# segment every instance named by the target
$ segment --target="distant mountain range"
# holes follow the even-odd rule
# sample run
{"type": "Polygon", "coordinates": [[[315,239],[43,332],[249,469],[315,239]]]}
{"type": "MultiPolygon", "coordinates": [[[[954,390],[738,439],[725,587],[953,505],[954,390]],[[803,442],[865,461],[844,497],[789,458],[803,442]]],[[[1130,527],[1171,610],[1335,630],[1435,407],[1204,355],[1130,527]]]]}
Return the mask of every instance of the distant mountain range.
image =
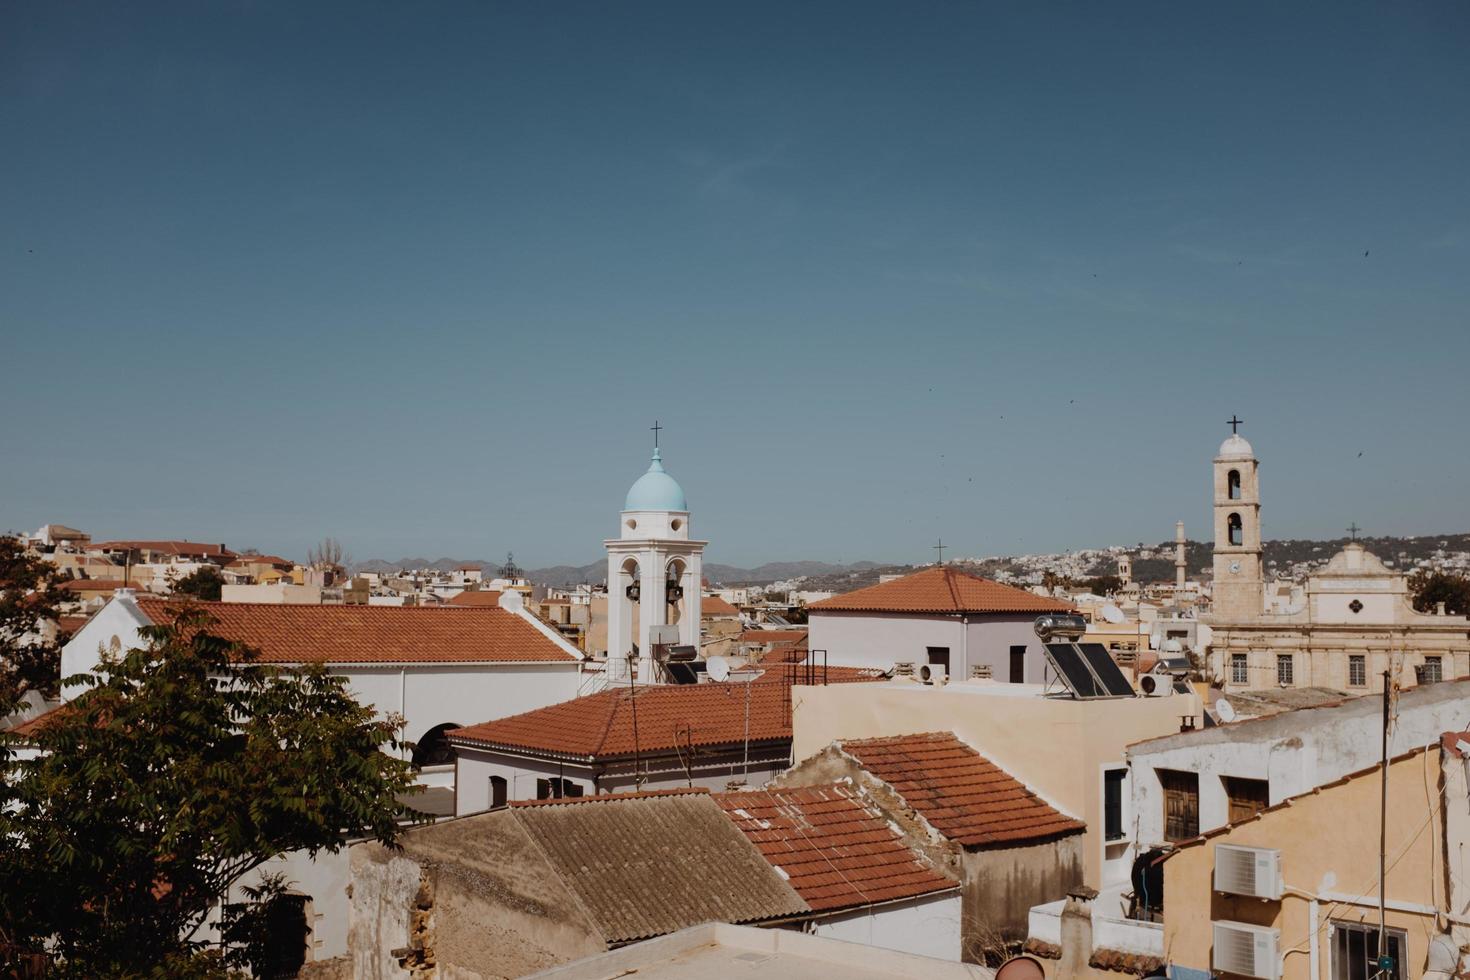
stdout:
{"type": "MultiPolygon", "coordinates": [[[[750,568],[714,563],[703,566],[707,580],[729,586],[758,585],[795,578],[807,578],[806,588],[845,591],[875,583],[880,574],[909,572],[918,566],[863,561],[842,565],[818,561],[769,562],[750,568]]],[[[1456,533],[1403,537],[1381,536],[1359,539],[1370,551],[1402,568],[1412,568],[1416,562],[1432,559],[1437,552],[1458,553],[1470,552],[1470,534],[1456,533]]],[[[1282,573],[1301,563],[1321,564],[1349,541],[1346,537],[1326,540],[1286,539],[1264,541],[1264,557],[1270,568],[1282,573]]],[[[523,571],[524,576],[538,584],[563,587],[586,583],[602,583],[605,579],[605,560],[597,560],[582,566],[561,565],[523,571]]],[[[354,570],[389,573],[404,569],[431,569],[447,572],[466,564],[479,566],[494,576],[504,562],[483,560],[404,558],[395,563],[376,559],[355,564],[354,570]]],[[[1173,557],[1138,558],[1134,564],[1134,577],[1140,581],[1171,581],[1173,576],[1173,557]]],[[[1012,557],[959,562],[977,574],[1023,573],[1029,569],[1012,557]]],[[[1186,563],[1192,578],[1209,567],[1213,555],[1210,542],[1188,541],[1186,563]]],[[[1089,576],[1114,573],[1115,559],[1098,557],[1084,573],[1089,576]]],[[[1165,550],[1172,557],[1172,540],[1149,546],[1127,547],[1128,553],[1165,550]]],[[[1031,556],[1032,562],[1067,555],[1060,552],[1053,556],[1031,556]]]]}

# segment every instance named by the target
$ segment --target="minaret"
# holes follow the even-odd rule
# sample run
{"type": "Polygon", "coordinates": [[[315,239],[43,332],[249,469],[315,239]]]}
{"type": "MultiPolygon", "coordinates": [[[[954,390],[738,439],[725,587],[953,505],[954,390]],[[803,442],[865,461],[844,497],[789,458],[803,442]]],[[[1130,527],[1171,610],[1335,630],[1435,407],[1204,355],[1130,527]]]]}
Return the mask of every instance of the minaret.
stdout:
{"type": "Polygon", "coordinates": [[[1176,592],[1182,593],[1186,587],[1186,542],[1184,521],[1176,521],[1175,574],[1175,582],[1176,592]]]}
{"type": "Polygon", "coordinates": [[[1254,620],[1264,612],[1264,591],[1258,474],[1258,463],[1251,446],[1237,431],[1240,419],[1229,420],[1234,432],[1222,444],[1214,462],[1214,574],[1212,619],[1217,622],[1237,622],[1254,620]]]}
{"type": "Polygon", "coordinates": [[[608,680],[627,680],[628,657],[636,645],[638,653],[638,683],[656,682],[652,648],[663,634],[677,632],[676,644],[700,647],[702,556],[706,542],[690,538],[690,515],[683,490],[663,466],[655,427],[655,444],[649,469],[630,487],[620,519],[620,537],[604,541],[608,556],[608,680]],[[633,620],[636,603],[638,623],[635,631],[633,620]]]}

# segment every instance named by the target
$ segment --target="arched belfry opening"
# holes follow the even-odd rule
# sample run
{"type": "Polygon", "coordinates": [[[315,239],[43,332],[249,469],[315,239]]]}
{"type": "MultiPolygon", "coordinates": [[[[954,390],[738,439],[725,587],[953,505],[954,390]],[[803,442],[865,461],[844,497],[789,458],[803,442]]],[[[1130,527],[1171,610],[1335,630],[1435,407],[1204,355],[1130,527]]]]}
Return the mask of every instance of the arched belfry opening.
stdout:
{"type": "Polygon", "coordinates": [[[630,487],[619,520],[619,537],[604,541],[608,554],[608,609],[607,676],[610,681],[627,683],[630,657],[637,663],[635,678],[640,684],[657,681],[651,659],[654,642],[699,647],[703,541],[691,538],[689,509],[682,486],[665,470],[656,435],[661,426],[655,425],[655,447],[648,470],[630,487]]]}
{"type": "Polygon", "coordinates": [[[1228,472],[1227,479],[1227,491],[1228,499],[1233,500],[1241,500],[1241,475],[1239,470],[1233,469],[1228,472]]]}
{"type": "Polygon", "coordinates": [[[1243,546],[1243,525],[1241,517],[1239,513],[1231,513],[1228,518],[1227,523],[1227,532],[1229,544],[1233,546],[1243,546]]]}
{"type": "Polygon", "coordinates": [[[455,752],[447,737],[448,731],[462,726],[456,723],[443,723],[432,728],[416,743],[412,754],[411,763],[415,768],[420,769],[431,766],[455,764],[456,758],[455,752]]]}

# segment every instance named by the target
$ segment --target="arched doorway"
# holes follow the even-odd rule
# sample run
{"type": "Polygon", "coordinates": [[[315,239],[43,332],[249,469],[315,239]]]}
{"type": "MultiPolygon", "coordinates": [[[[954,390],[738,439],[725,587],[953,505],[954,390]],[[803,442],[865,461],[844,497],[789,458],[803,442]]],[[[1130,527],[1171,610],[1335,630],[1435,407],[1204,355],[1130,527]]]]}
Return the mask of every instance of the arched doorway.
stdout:
{"type": "Polygon", "coordinates": [[[431,766],[452,765],[456,760],[455,750],[448,740],[447,731],[464,726],[454,723],[444,723],[431,728],[415,745],[411,760],[413,767],[419,769],[431,766]]]}

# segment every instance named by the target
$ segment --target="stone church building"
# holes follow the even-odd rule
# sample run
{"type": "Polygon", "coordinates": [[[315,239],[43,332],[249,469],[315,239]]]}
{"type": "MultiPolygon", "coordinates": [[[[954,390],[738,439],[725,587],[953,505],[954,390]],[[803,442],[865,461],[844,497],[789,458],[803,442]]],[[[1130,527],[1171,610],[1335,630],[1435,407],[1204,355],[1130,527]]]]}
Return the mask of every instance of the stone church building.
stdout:
{"type": "Polygon", "coordinates": [[[1386,565],[1356,541],[1349,543],[1302,586],[1283,595],[1273,587],[1270,600],[1263,570],[1258,461],[1249,442],[1235,432],[1222,444],[1214,462],[1214,579],[1212,611],[1206,620],[1213,629],[1208,671],[1227,692],[1284,687],[1325,687],[1356,694],[1382,691],[1385,670],[1402,686],[1470,677],[1470,618],[1414,610],[1405,573],[1386,565]]]}

